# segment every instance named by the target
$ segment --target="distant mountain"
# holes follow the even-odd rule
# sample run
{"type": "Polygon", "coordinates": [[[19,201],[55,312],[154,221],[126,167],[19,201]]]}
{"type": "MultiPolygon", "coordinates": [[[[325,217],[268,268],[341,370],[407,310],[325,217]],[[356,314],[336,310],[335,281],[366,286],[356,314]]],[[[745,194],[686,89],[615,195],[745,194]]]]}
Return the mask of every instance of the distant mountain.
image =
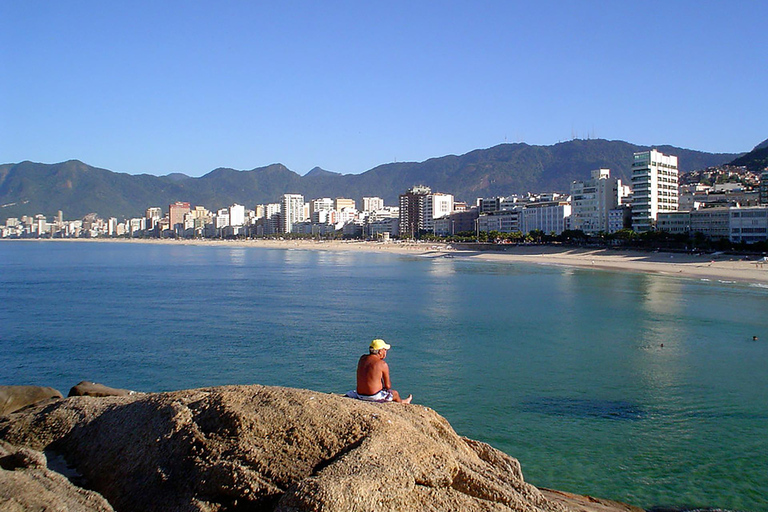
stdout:
{"type": "Polygon", "coordinates": [[[304,176],[307,177],[330,176],[340,176],[340,173],[333,172],[325,170],[319,167],[315,167],[304,176]]]}
{"type": "Polygon", "coordinates": [[[750,152],[730,162],[730,165],[739,166],[746,166],[748,170],[758,173],[768,169],[768,139],[759,144],[750,152]]]}
{"type": "MultiPolygon", "coordinates": [[[[389,205],[397,204],[399,195],[414,185],[424,184],[439,192],[452,193],[457,199],[473,203],[477,197],[556,191],[569,192],[571,181],[588,178],[591,170],[603,167],[610,168],[613,175],[629,184],[633,152],[652,148],[619,141],[578,139],[549,146],[534,146],[526,144],[504,144],[458,156],[450,155],[419,162],[403,162],[383,164],[361,174],[339,174],[316,168],[303,177],[279,163],[244,171],[220,168],[196,179],[179,173],[166,176],[132,175],[96,168],[75,160],[56,164],[22,163],[0,165],[0,219],[40,213],[49,217],[62,210],[66,219],[79,218],[90,212],[121,218],[141,215],[148,206],[159,206],[166,210],[168,203],[186,201],[212,210],[238,203],[251,208],[256,204],[278,202],[283,193],[300,193],[308,199],[322,197],[346,197],[361,201],[362,196],[379,196],[389,205]]],[[[660,151],[678,156],[681,171],[696,170],[732,162],[739,154],[714,154],[663,145],[654,147],[660,151]]]]}
{"type": "Polygon", "coordinates": [[[175,182],[182,181],[186,180],[191,178],[187,175],[182,173],[172,173],[161,177],[175,182]]]}

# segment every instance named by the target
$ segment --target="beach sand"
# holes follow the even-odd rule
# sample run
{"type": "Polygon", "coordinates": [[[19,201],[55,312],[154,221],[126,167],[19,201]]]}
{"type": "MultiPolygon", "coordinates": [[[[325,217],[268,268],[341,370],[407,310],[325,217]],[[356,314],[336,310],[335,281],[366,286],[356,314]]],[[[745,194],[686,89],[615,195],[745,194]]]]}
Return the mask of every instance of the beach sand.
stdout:
{"type": "MultiPolygon", "coordinates": [[[[756,257],[742,257],[724,254],[694,254],[632,251],[608,249],[588,249],[545,245],[511,246],[488,251],[475,251],[457,250],[449,244],[438,243],[342,241],[280,240],[257,239],[251,240],[185,240],[163,239],[85,239],[91,241],[229,246],[234,247],[255,247],[283,249],[342,251],[361,251],[406,254],[427,257],[443,257],[447,255],[457,258],[466,258],[498,262],[522,262],[531,264],[554,265],[613,271],[625,271],[660,274],[684,278],[729,282],[749,283],[768,286],[768,263],[758,262],[756,257]]],[[[84,239],[64,239],[78,241],[84,239]]]]}

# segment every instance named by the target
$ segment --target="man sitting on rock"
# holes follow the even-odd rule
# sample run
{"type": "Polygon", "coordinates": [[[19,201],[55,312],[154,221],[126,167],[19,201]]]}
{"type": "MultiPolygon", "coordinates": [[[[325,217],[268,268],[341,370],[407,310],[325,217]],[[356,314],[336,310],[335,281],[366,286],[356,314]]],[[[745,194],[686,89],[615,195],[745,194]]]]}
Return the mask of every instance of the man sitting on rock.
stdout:
{"type": "Polygon", "coordinates": [[[413,395],[409,395],[406,399],[402,399],[396,390],[391,389],[391,385],[388,365],[384,360],[391,346],[381,339],[376,339],[371,342],[368,354],[361,356],[357,368],[357,387],[355,391],[348,392],[346,396],[368,401],[381,402],[395,402],[410,403],[413,395]]]}

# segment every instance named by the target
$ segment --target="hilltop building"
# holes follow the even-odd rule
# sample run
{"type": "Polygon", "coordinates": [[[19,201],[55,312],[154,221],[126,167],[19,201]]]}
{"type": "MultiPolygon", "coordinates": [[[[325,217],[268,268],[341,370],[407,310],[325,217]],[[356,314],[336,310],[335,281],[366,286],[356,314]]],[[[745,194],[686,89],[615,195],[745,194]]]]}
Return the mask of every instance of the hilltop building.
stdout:
{"type": "Polygon", "coordinates": [[[639,233],[655,229],[658,212],[673,212],[678,210],[678,157],[666,155],[654,149],[649,151],[634,153],[634,159],[632,165],[632,186],[633,190],[632,219],[633,229],[639,233]]]}

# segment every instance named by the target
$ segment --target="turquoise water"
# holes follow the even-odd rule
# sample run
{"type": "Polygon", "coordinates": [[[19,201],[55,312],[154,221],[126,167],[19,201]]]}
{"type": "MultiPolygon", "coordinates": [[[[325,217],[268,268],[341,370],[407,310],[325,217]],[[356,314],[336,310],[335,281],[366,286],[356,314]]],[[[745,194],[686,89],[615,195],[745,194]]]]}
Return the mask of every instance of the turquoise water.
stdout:
{"type": "Polygon", "coordinates": [[[284,385],[337,393],[353,388],[355,363],[373,337],[382,337],[393,345],[388,358],[395,388],[446,417],[459,434],[485,441],[521,460],[526,480],[536,485],[615,499],[642,506],[714,507],[755,512],[768,509],[768,288],[652,275],[385,254],[209,246],[47,242],[1,242],[0,249],[0,384],[48,384],[65,392],[82,379],[148,392],[227,384],[284,385]]]}

